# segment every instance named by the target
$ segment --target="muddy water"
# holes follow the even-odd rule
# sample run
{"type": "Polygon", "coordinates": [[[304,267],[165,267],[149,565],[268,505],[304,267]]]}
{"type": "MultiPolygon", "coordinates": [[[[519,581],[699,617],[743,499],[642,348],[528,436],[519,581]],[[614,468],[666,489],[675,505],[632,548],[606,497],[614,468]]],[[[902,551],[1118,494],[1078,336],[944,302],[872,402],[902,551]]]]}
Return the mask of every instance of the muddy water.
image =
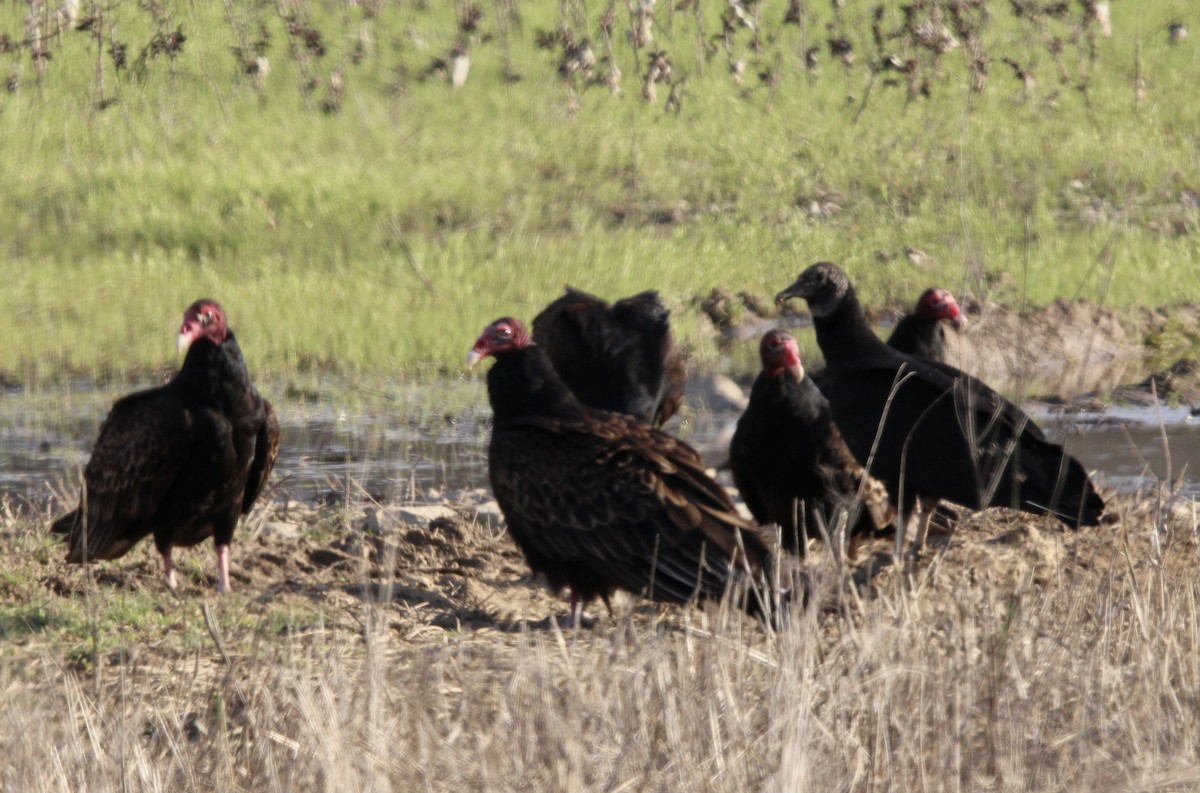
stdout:
{"type": "MultiPolygon", "coordinates": [[[[347,498],[402,499],[437,491],[486,486],[486,421],[472,418],[404,421],[385,411],[346,413],[325,405],[279,404],[283,435],[273,483],[275,496],[333,505],[347,498]]],[[[1035,405],[1030,410],[1039,423],[1109,485],[1127,491],[1154,486],[1161,481],[1183,479],[1183,492],[1200,498],[1200,419],[1189,417],[1187,408],[1119,408],[1100,413],[1061,414],[1035,405]]],[[[0,498],[52,509],[56,492],[72,500],[95,433],[112,397],[96,393],[50,400],[11,393],[0,398],[0,498]]],[[[721,461],[729,427],[737,415],[695,414],[668,429],[698,446],[713,465],[721,461]]],[[[475,410],[473,416],[486,416],[487,410],[475,410]]]]}
{"type": "Polygon", "coordinates": [[[1154,486],[1161,482],[1180,483],[1184,494],[1200,499],[1200,417],[1191,417],[1189,408],[1127,408],[1115,407],[1100,413],[1083,413],[1064,415],[1034,408],[1030,412],[1052,439],[1061,442],[1091,470],[1099,471],[1108,485],[1121,490],[1135,490],[1154,486]]]}
{"type": "MultiPolygon", "coordinates": [[[[351,413],[335,408],[304,403],[276,403],[281,423],[280,452],[272,479],[272,489],[278,497],[328,504],[365,496],[380,500],[407,498],[433,490],[486,486],[485,446],[488,428],[470,418],[408,422],[385,412],[368,411],[351,413]]],[[[0,497],[41,506],[58,495],[75,493],[95,435],[112,399],[85,394],[48,408],[39,400],[11,394],[0,400],[0,497]]]]}

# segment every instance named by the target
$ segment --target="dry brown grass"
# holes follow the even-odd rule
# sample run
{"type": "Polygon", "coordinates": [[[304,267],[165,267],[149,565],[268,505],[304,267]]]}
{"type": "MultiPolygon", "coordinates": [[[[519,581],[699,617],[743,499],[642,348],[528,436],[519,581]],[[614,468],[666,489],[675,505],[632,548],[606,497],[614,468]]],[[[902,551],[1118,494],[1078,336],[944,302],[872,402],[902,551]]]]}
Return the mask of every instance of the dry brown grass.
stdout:
{"type": "MultiPolygon", "coordinates": [[[[45,593],[58,564],[14,557],[2,602],[16,609],[22,596],[53,612],[56,599],[90,599],[100,613],[142,598],[148,614],[167,614],[156,638],[128,624],[124,650],[102,652],[98,673],[88,657],[40,631],[8,635],[0,666],[0,790],[506,791],[1188,790],[1200,788],[1200,618],[1197,612],[1198,523],[1195,503],[1142,498],[1120,502],[1121,523],[1069,535],[996,513],[972,519],[948,544],[936,545],[903,571],[886,563],[884,543],[841,578],[823,550],[813,555],[818,603],[776,634],[728,612],[653,608],[627,600],[594,630],[564,633],[503,617],[493,589],[463,586],[420,600],[403,544],[346,575],[248,590],[218,602],[204,592],[206,581],[178,602],[143,580],[145,592],[126,595],[101,582],[88,593],[45,593]],[[349,597],[355,577],[372,579],[369,596],[349,597]],[[203,622],[207,602],[222,651],[203,622]],[[444,628],[465,615],[475,615],[472,628],[444,628]]],[[[467,525],[459,551],[501,546],[474,577],[508,584],[533,620],[551,604],[522,578],[502,536],[467,525]]],[[[33,523],[8,522],[7,551],[37,549],[33,523]]],[[[242,556],[272,553],[272,545],[245,539],[242,556]]],[[[296,554],[320,540],[305,538],[296,554]]]]}

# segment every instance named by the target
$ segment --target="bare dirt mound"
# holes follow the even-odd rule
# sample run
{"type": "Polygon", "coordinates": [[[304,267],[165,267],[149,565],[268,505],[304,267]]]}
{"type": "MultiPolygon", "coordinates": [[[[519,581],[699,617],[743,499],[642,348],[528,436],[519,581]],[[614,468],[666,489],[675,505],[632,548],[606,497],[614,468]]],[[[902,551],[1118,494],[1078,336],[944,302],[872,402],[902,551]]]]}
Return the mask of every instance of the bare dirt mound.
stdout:
{"type": "MultiPolygon", "coordinates": [[[[232,574],[235,594],[215,599],[210,545],[179,552],[182,589],[176,599],[165,589],[157,556],[148,544],[123,559],[94,565],[91,580],[77,567],[63,565],[56,545],[48,555],[11,547],[19,565],[0,595],[11,605],[60,598],[80,603],[99,593],[102,603],[125,592],[161,610],[189,609],[199,602],[233,613],[255,614],[255,620],[284,621],[287,631],[317,629],[357,635],[369,613],[406,641],[420,643],[467,631],[480,635],[547,629],[549,615],[566,613],[566,602],[530,575],[527,564],[504,531],[502,519],[485,491],[464,491],[434,503],[316,507],[295,502],[277,503],[259,512],[235,540],[232,574]]],[[[982,590],[1011,592],[1060,585],[1079,576],[1126,575],[1122,558],[1147,559],[1160,554],[1164,543],[1197,545],[1195,504],[1185,499],[1109,496],[1111,524],[1069,532],[1055,521],[998,509],[965,515],[952,534],[933,536],[923,552],[896,562],[891,538],[872,539],[845,568],[836,563],[830,550],[815,544],[800,571],[817,583],[820,598],[827,601],[831,590],[854,589],[852,600],[864,601],[914,586],[944,592],[947,603],[970,603],[982,590]],[[826,588],[832,572],[843,584],[826,588]]],[[[628,619],[680,619],[680,608],[653,605],[631,596],[617,599],[615,617],[594,606],[600,630],[628,619]]],[[[7,542],[28,545],[36,527],[13,533],[7,542]]],[[[1195,553],[1172,556],[1194,561],[1195,553]]],[[[158,649],[170,657],[170,642],[158,649]]],[[[844,616],[845,608],[830,608],[844,616]]]]}
{"type": "Polygon", "coordinates": [[[327,511],[292,503],[263,522],[261,530],[242,541],[244,559],[239,566],[242,587],[262,592],[262,598],[293,594],[352,613],[360,611],[365,600],[390,612],[393,627],[406,632],[419,624],[446,629],[513,629],[522,618],[542,618],[556,608],[553,599],[531,576],[520,553],[493,522],[475,519],[471,503],[461,502],[458,509],[444,504],[369,505],[336,515],[336,523],[330,525],[327,511]]]}
{"type": "Polygon", "coordinates": [[[1139,371],[1145,356],[1143,337],[1127,330],[1115,311],[1087,302],[1059,300],[1043,308],[1020,313],[993,306],[976,311],[964,333],[947,333],[947,355],[949,363],[974,375],[1002,391],[1016,393],[1033,391],[1064,396],[1114,387],[1139,371]]]}
{"type": "MultiPolygon", "coordinates": [[[[366,602],[383,609],[392,628],[405,636],[444,631],[506,632],[546,629],[548,615],[566,613],[566,602],[530,574],[524,559],[504,532],[502,516],[491,514],[486,492],[470,491],[454,495],[447,503],[366,506],[329,536],[292,536],[282,521],[266,521],[258,532],[242,541],[241,587],[257,592],[259,601],[298,596],[344,615],[353,624],[366,602]]],[[[1063,585],[1065,579],[1112,575],[1120,553],[1146,559],[1154,553],[1155,536],[1196,544],[1193,504],[1185,499],[1121,497],[1108,493],[1110,519],[1105,525],[1071,532],[1056,521],[997,508],[974,514],[964,511],[953,531],[932,535],[923,551],[896,564],[892,537],[882,536],[864,544],[845,570],[860,600],[910,586],[944,590],[948,601],[964,598],[963,591],[984,589],[1010,592],[1063,585]]],[[[635,612],[655,619],[679,613],[676,607],[652,605],[632,595],[616,600],[616,620],[635,612]]],[[[835,564],[830,551],[815,542],[804,564],[813,581],[821,581],[835,564]]],[[[133,571],[103,579],[109,585],[126,586],[133,571]]],[[[291,517],[308,514],[310,524],[321,521],[320,511],[300,512],[290,508],[291,517]]],[[[601,627],[612,617],[596,609],[601,627]]]]}

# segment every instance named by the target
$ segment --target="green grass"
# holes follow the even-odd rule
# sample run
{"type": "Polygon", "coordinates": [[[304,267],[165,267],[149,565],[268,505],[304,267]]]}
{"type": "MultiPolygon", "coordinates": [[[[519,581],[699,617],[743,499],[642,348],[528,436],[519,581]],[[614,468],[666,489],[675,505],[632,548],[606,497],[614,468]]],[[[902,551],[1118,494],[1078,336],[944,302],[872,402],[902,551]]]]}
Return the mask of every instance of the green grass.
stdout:
{"type": "MultiPolygon", "coordinates": [[[[162,585],[159,557],[148,543],[130,554],[121,567],[93,568],[94,580],[77,569],[63,569],[61,541],[45,532],[39,520],[22,521],[5,512],[3,546],[21,561],[0,573],[0,661],[44,652],[89,666],[98,655],[165,644],[184,654],[212,641],[195,598],[206,596],[211,572],[211,547],[178,555],[182,591],[176,598],[162,585]]],[[[289,626],[309,625],[320,620],[320,609],[302,600],[260,604],[261,590],[251,589],[211,604],[228,632],[249,641],[276,636],[289,626]]]]}
{"type": "MultiPolygon", "coordinates": [[[[502,80],[505,52],[496,6],[483,4],[468,83],[458,90],[424,72],[458,37],[451,4],[379,4],[379,16],[333,1],[295,5],[322,37],[325,55],[298,54],[273,3],[236,4],[232,23],[221,5],[165,2],[159,20],[137,3],[119,1],[104,18],[103,93],[97,79],[95,37],[74,30],[51,42],[41,85],[27,48],[2,56],[20,88],[0,96],[0,283],[0,373],[22,382],[128,374],[172,363],[172,334],[184,306],[204,294],[224,301],[254,368],[265,373],[332,372],[425,380],[460,372],[463,353],[486,322],[504,313],[529,318],[567,283],[611,296],[657,287],[674,309],[680,334],[702,364],[716,358],[712,329],[690,300],[716,286],[770,297],[810,261],[828,257],[847,266],[868,303],[905,302],[930,283],[1013,304],[1079,296],[1121,307],[1175,303],[1200,267],[1197,211],[1179,201],[1180,190],[1199,190],[1195,131],[1200,125],[1191,77],[1200,65],[1195,45],[1169,46],[1164,26],[1191,8],[1178,0],[1134,8],[1115,3],[1112,38],[1099,38],[1093,62],[1073,4],[1070,19],[1017,19],[1008,4],[995,3],[982,39],[990,74],[984,93],[968,91],[965,49],[952,50],[925,71],[931,96],[907,101],[904,89],[872,80],[869,8],[849,8],[840,27],[859,53],[848,79],[824,47],[827,4],[810,4],[809,42],[822,48],[820,71],[808,76],[803,65],[804,32],[781,24],[785,3],[762,2],[762,53],[756,60],[746,28],[733,36],[733,53],[747,61],[745,89],[733,84],[722,48],[701,55],[693,16],[660,3],[654,45],[669,52],[683,98],[680,113],[664,112],[665,84],[653,104],[644,101],[624,8],[617,10],[614,48],[624,77],[620,97],[599,86],[574,91],[555,74],[558,53],[535,48],[535,31],[556,26],[556,4],[515,3],[522,24],[508,26],[508,58],[520,82],[502,80]],[[269,31],[270,75],[258,86],[229,50],[255,40],[259,24],[269,31]],[[177,57],[138,58],[154,32],[180,28],[188,37],[177,57]],[[345,74],[340,112],[322,112],[334,68],[345,74]],[[1032,66],[1037,83],[1027,96],[1001,58],[1032,66]],[[129,68],[114,71],[109,38],[127,43],[129,68]],[[814,220],[805,209],[813,199],[839,205],[832,217],[814,220]],[[917,269],[903,255],[907,245],[927,252],[932,262],[917,269]],[[779,82],[769,90],[756,72],[775,67],[779,82]],[[1134,105],[1136,68],[1144,80],[1144,97],[1134,105]],[[679,223],[655,221],[678,207],[679,223]]],[[[0,33],[21,40],[28,6],[8,3],[0,11],[0,33]]],[[[719,4],[707,4],[704,41],[720,30],[719,4]]],[[[897,38],[886,46],[901,57],[932,57],[897,38]]],[[[596,3],[587,33],[602,54],[596,3]]],[[[899,26],[898,3],[887,3],[884,28],[899,26]]]]}

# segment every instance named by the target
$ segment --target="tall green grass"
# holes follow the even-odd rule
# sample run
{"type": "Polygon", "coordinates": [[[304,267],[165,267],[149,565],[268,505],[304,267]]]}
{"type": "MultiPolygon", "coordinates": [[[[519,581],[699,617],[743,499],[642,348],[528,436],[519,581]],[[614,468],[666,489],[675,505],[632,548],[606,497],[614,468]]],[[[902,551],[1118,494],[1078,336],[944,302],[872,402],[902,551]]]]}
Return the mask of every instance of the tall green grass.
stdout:
{"type": "MultiPolygon", "coordinates": [[[[681,335],[702,363],[716,355],[711,329],[690,299],[717,286],[769,296],[816,258],[843,262],[870,303],[908,301],[930,282],[1012,304],[1078,296],[1125,307],[1175,302],[1197,270],[1197,210],[1179,194],[1200,189],[1195,133],[1200,123],[1191,77],[1200,65],[1194,45],[1169,45],[1165,26],[1190,8],[1181,0],[1134,8],[1116,3],[1112,38],[1098,38],[1094,61],[1075,5],[1069,18],[1017,18],[1007,4],[993,4],[982,42],[990,64],[986,91],[970,92],[965,48],[949,51],[928,74],[930,96],[911,99],[871,71],[870,7],[854,5],[836,22],[826,4],[810,4],[807,29],[781,25],[786,2],[761,2],[761,53],[744,26],[732,35],[732,57],[746,60],[744,86],[734,84],[719,35],[721,4],[704,7],[702,36],[690,11],[658,7],[653,45],[669,53],[682,102],[678,112],[640,97],[647,56],[627,42],[628,13],[615,6],[614,48],[623,76],[621,96],[557,76],[558,52],[536,48],[537,33],[560,24],[556,3],[480,3],[483,19],[471,39],[472,72],[462,89],[425,70],[460,37],[452,4],[298,2],[287,7],[320,35],[326,53],[318,58],[290,36],[275,3],[201,4],[176,2],[83,5],[84,16],[104,8],[100,36],[72,30],[48,39],[41,81],[27,47],[0,58],[17,88],[0,96],[0,339],[0,372],[23,382],[135,372],[171,362],[171,334],[183,307],[202,293],[223,300],[255,368],[272,373],[331,371],[424,379],[459,371],[462,353],[486,321],[506,312],[529,318],[567,283],[611,296],[657,287],[672,305],[681,335]],[[257,39],[260,26],[269,32],[269,76],[251,77],[231,50],[257,39]],[[826,22],[853,41],[858,56],[848,76],[826,48],[826,22]],[[139,58],[153,34],[179,28],[188,36],[180,53],[139,58]],[[1030,66],[1038,82],[1028,93],[999,59],[1030,66]],[[338,112],[326,113],[335,69],[345,82],[338,112]],[[110,53],[113,40],[126,43],[128,67],[116,71],[110,53]],[[804,46],[821,47],[819,72],[804,69],[804,46]],[[929,255],[919,268],[903,254],[909,245],[929,255]],[[811,202],[837,209],[827,218],[810,217],[811,202]],[[505,40],[509,65],[520,81],[504,80],[505,40]],[[769,68],[778,77],[772,88],[757,75],[769,68]]],[[[0,34],[23,40],[29,5],[0,7],[0,34]]],[[[585,28],[575,20],[583,5],[566,3],[568,25],[603,53],[597,6],[585,28]]],[[[900,25],[899,3],[884,3],[885,29],[900,25]]],[[[885,44],[905,56],[929,57],[898,39],[885,44]]]]}

